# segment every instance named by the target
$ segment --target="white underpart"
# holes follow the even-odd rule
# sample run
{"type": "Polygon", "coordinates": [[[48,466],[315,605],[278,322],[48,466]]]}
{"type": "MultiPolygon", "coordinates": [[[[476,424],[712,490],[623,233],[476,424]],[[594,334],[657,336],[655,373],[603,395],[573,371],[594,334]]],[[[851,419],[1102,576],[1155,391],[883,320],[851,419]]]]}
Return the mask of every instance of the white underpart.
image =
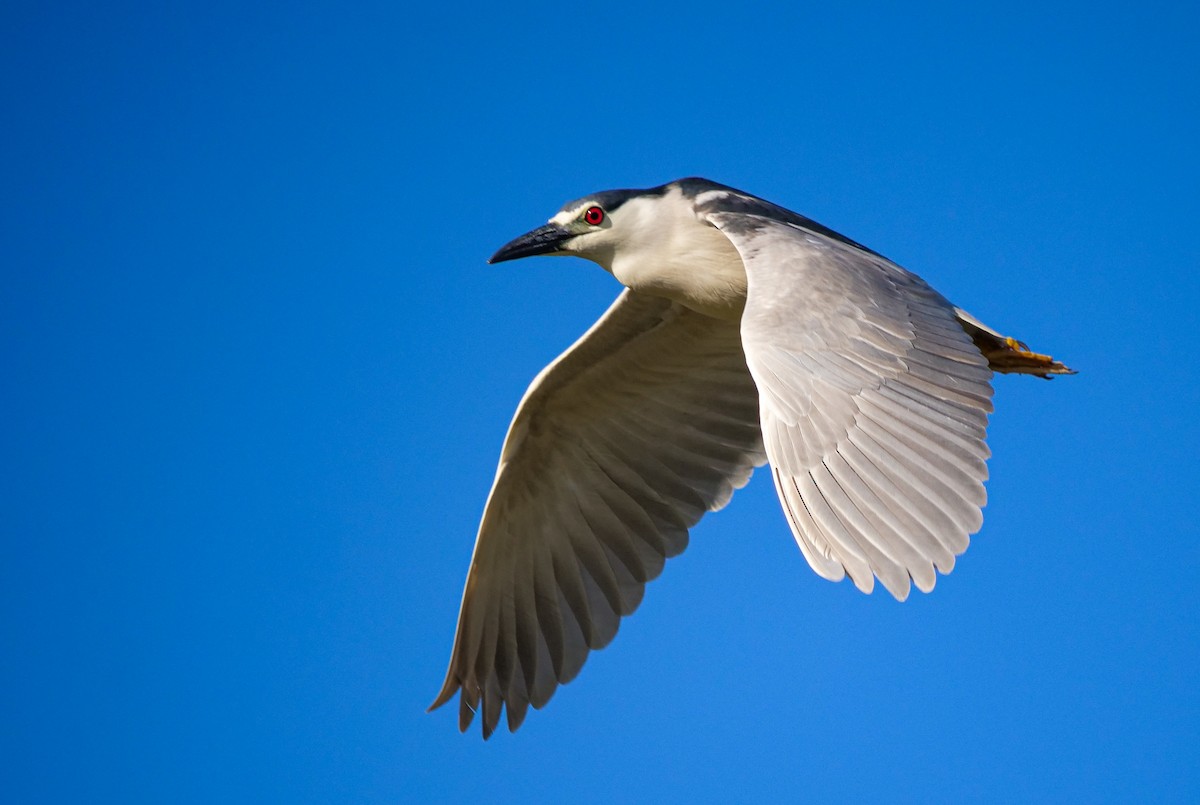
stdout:
{"type": "MultiPolygon", "coordinates": [[[[727,237],[695,213],[693,200],[686,197],[676,188],[661,196],[631,199],[613,213],[611,229],[578,239],[574,250],[608,270],[624,285],[635,291],[676,301],[693,310],[717,318],[734,320],[739,318],[745,303],[747,282],[743,260],[727,237]]],[[[572,217],[573,211],[563,217],[572,217]]]]}

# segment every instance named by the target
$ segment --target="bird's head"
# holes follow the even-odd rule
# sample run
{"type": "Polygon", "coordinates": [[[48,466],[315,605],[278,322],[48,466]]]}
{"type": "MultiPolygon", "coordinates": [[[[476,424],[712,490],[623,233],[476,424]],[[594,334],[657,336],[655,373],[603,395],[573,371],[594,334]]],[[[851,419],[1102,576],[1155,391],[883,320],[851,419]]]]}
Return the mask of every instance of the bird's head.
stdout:
{"type": "Polygon", "coordinates": [[[538,255],[576,255],[609,267],[616,252],[631,239],[637,237],[640,229],[639,220],[652,211],[644,208],[663,197],[660,188],[649,190],[617,190],[598,193],[568,203],[545,224],[507,243],[490,258],[489,264],[538,255]]]}
{"type": "MultiPolygon", "coordinates": [[[[549,222],[507,243],[490,258],[490,264],[536,255],[574,255],[588,259],[613,274],[618,281],[636,291],[672,299],[707,315],[723,318],[739,317],[746,297],[746,276],[743,261],[728,238],[704,218],[708,202],[729,198],[737,191],[704,179],[690,178],[643,190],[607,190],[567,203],[549,222]]],[[[736,198],[742,201],[752,198],[739,193],[736,198]]]]}

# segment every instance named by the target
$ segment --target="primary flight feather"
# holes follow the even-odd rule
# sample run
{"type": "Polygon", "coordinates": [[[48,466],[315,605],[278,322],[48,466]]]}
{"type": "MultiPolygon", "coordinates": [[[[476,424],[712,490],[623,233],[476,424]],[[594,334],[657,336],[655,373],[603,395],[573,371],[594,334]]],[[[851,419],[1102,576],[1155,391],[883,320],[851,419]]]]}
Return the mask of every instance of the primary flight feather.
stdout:
{"type": "Polygon", "coordinates": [[[724,507],[757,467],[767,462],[792,533],[814,572],[835,582],[847,576],[866,593],[878,579],[895,598],[933,589],[937,573],[948,573],[982,522],[992,370],[1048,376],[1072,370],[987,327],[946,300],[920,278],[854,241],[791,211],[729,187],[695,177],[644,190],[605,191],[568,203],[546,224],[502,247],[490,263],[543,254],[583,256],[602,266],[627,288],[578,342],[536,376],[514,415],[484,512],[464,592],[449,670],[432,710],[460,693],[459,726],[464,731],[481,708],[484,738],[491,736],[504,710],[511,731],[579,672],[589,651],[606,646],[668,559],[686,548],[689,530],[705,513],[724,507]]]}

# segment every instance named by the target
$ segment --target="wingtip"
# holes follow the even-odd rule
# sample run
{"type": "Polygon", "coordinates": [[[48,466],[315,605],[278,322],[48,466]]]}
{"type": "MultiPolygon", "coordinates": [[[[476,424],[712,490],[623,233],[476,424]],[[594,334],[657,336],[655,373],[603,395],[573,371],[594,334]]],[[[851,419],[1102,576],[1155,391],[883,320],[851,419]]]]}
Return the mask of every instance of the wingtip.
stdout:
{"type": "Polygon", "coordinates": [[[896,590],[886,584],[883,585],[897,602],[902,603],[906,602],[910,596],[911,592],[911,585],[910,576],[906,573],[904,581],[896,586],[896,590]]]}
{"type": "Polygon", "coordinates": [[[427,708],[426,712],[430,713],[449,702],[460,687],[459,683],[454,680],[452,676],[448,676],[439,693],[431,705],[427,708]]]}

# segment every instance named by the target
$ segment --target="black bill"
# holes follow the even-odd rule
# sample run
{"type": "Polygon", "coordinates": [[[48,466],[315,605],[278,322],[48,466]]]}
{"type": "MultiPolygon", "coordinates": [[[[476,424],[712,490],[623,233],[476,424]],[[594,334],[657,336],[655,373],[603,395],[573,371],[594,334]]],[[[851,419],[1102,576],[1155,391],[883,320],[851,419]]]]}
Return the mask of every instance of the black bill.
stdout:
{"type": "Polygon", "coordinates": [[[487,261],[491,264],[532,256],[559,252],[563,243],[574,235],[557,224],[550,223],[533,230],[511,241],[502,247],[487,261]]]}

